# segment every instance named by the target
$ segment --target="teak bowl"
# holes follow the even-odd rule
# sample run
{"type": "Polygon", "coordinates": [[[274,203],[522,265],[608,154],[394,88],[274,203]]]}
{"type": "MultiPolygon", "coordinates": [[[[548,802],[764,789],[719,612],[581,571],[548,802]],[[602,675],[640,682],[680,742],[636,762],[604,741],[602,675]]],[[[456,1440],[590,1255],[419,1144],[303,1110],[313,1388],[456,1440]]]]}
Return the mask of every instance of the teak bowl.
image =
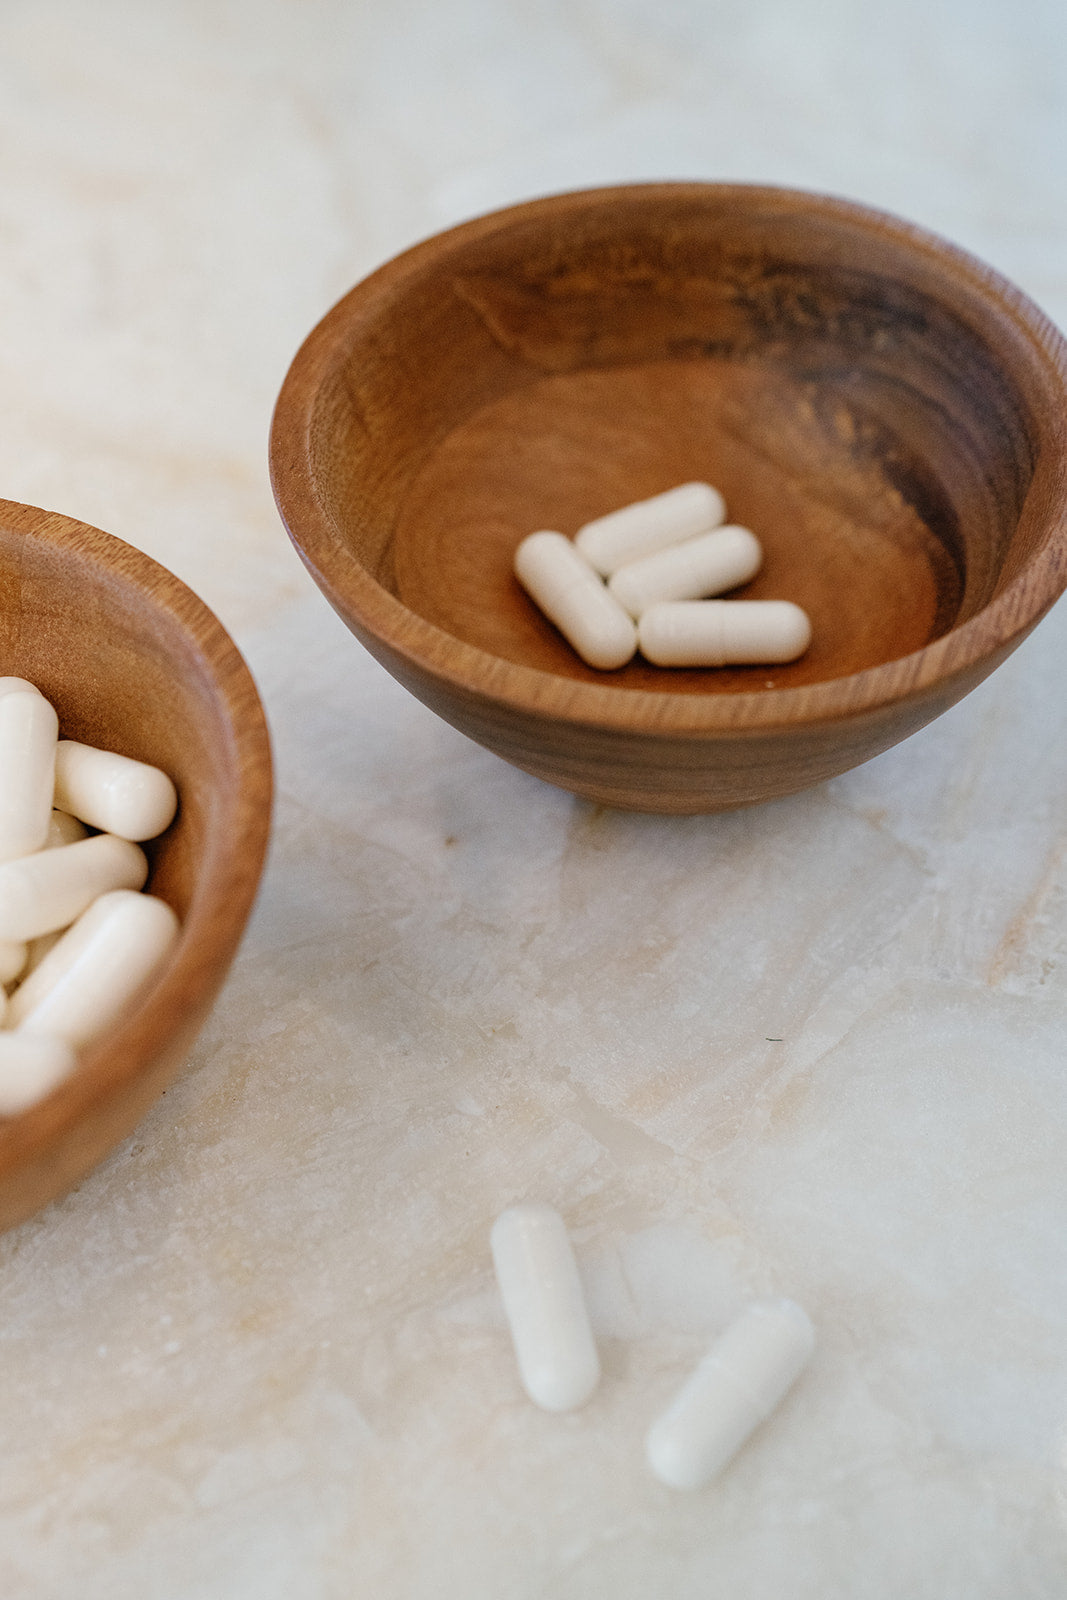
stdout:
{"type": "Polygon", "coordinates": [[[66,517],[0,500],[0,674],[27,677],[54,704],[62,734],[151,762],[171,774],[181,794],[178,818],[159,839],[144,846],[152,864],[147,889],[170,903],[183,921],[180,939],[164,970],[124,1023],[83,1056],[76,1073],[40,1104],[0,1125],[0,1226],[12,1225],[70,1187],[128,1133],[175,1075],[223,983],[253,902],[267,845],[271,802],[271,765],[267,729],[254,684],[236,648],[210,610],[173,575],[117,538],[66,517]]]}
{"type": "Polygon", "coordinates": [[[313,331],[293,361],[277,402],[270,449],[279,511],[303,560],[343,620],[393,675],[449,722],[519,767],[600,803],[661,812],[707,812],[781,796],[853,767],[917,730],[966,694],[1022,640],[1067,584],[1067,345],[1036,307],[991,269],[930,234],[855,204],[799,192],[751,186],[660,184],[559,195],[474,220],[408,250],[351,291],[313,331]],[[785,667],[670,672],[636,660],[610,675],[587,669],[519,589],[510,569],[518,540],[539,527],[573,534],[585,520],[690,479],[708,479],[725,493],[731,520],[749,525],[765,543],[766,564],[745,595],[795,599],[811,613],[815,641],[800,661],[785,667]]]}

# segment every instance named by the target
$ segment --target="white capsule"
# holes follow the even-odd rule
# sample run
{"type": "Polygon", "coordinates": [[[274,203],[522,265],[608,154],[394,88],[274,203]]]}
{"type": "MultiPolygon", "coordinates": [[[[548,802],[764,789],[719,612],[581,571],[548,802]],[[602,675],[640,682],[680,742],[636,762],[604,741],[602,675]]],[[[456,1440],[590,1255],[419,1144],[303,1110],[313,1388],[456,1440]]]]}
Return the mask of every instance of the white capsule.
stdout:
{"type": "MultiPolygon", "coordinates": [[[[53,849],[88,838],[88,830],[76,818],[53,808],[48,834],[44,848],[53,849]]],[[[27,944],[14,947],[23,950],[22,964],[19,970],[23,980],[36,968],[64,931],[63,927],[32,939],[27,944]]]]}
{"type": "Polygon", "coordinates": [[[10,984],[24,971],[28,957],[28,945],[22,941],[0,940],[0,985],[10,984]]]}
{"type": "Polygon", "coordinates": [[[754,533],[738,525],[727,525],[622,567],[612,575],[608,589],[635,620],[656,601],[696,599],[716,595],[749,581],[758,571],[762,562],[762,548],[754,533]]]}
{"type": "Polygon", "coordinates": [[[134,841],[147,840],[160,834],[172,822],[177,806],[177,792],[171,779],[159,768],[128,757],[69,740],[61,740],[56,751],[55,805],[100,830],[134,841]]]}
{"type": "Polygon", "coordinates": [[[811,639],[811,624],[804,610],[789,601],[704,600],[656,601],[641,617],[638,630],[641,652],[655,665],[684,667],[782,663],[794,660],[806,651],[811,639]]]}
{"type": "Polygon", "coordinates": [[[607,578],[623,566],[708,531],[722,523],[726,513],[725,501],[719,491],[705,483],[692,481],[645,500],[633,503],[584,525],[575,536],[575,545],[598,572],[607,578]]]}
{"type": "Polygon", "coordinates": [[[611,671],[629,662],[635,652],[637,637],[633,622],[570,540],[555,531],[538,531],[525,538],[516,549],[514,571],[523,588],[589,666],[611,671]]]}
{"type": "Polygon", "coordinates": [[[118,888],[141,889],[147,877],[148,865],[143,852],[133,843],[104,833],[76,842],[0,864],[0,939],[28,940],[70,924],[98,896],[118,888]]]}
{"type": "Polygon", "coordinates": [[[11,861],[40,849],[45,841],[51,816],[58,720],[53,707],[35,690],[15,690],[0,696],[0,862],[11,861]]]}
{"type": "Polygon", "coordinates": [[[66,1041],[44,1035],[0,1032],[0,1116],[13,1116],[25,1110],[42,1099],[75,1070],[77,1063],[75,1052],[66,1041]]]}
{"type": "Polygon", "coordinates": [[[88,836],[88,829],[72,815],[53,808],[48,832],[45,843],[45,848],[54,848],[81,840],[88,836]]]}
{"type": "Polygon", "coordinates": [[[67,929],[63,927],[30,940],[26,945],[27,955],[25,964],[22,971],[20,981],[24,981],[38,966],[66,930],[67,929]]]}
{"type": "Polygon", "coordinates": [[[787,1298],[754,1301],[723,1333],[647,1435],[646,1454],[653,1472],[664,1483],[677,1489],[697,1489],[707,1484],[729,1462],[759,1424],[781,1400],[811,1356],[815,1335],[810,1319],[800,1306],[787,1298]]]}
{"type": "Polygon", "coordinates": [[[493,1261],[523,1385],[531,1400],[544,1409],[557,1412],[578,1408],[589,1398],[599,1381],[600,1365],[587,1314],[582,1287],[566,1228],[559,1214],[546,1204],[519,1204],[504,1211],[495,1222],[490,1236],[493,1261]]]}
{"type": "Polygon", "coordinates": [[[46,1033],[65,1039],[74,1049],[81,1049],[119,1021],[168,954],[179,934],[179,922],[173,910],[159,898],[125,889],[102,895],[85,911],[11,997],[8,1026],[31,1033],[46,1033]]]}
{"type": "Polygon", "coordinates": [[[24,692],[39,693],[35,685],[23,678],[12,676],[0,676],[0,697],[13,693],[24,692]]]}

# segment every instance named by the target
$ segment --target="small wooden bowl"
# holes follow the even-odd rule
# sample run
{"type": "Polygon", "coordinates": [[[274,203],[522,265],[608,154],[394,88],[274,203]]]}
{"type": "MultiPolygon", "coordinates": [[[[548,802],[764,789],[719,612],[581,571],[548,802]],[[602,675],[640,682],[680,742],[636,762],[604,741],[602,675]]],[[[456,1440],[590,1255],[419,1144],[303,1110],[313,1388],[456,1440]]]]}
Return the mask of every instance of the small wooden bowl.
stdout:
{"type": "Polygon", "coordinates": [[[332,309],[298,352],[279,396],[270,447],[279,511],[304,562],[348,626],[400,681],[452,724],[521,768],[601,803],[663,813],[711,811],[781,796],[851,768],[920,728],[968,692],[1022,640],[1067,584],[1067,345],[1037,309],[998,274],[946,243],[898,220],[846,202],[787,190],[732,185],[662,184],[561,195],[480,218],[419,245],[377,271],[332,309]],[[724,491],[731,519],[751,526],[765,544],[766,564],[745,595],[795,599],[812,615],[815,641],[802,659],[786,667],[667,672],[640,660],[610,675],[587,669],[518,588],[510,567],[518,540],[539,527],[573,534],[585,520],[690,479],[707,479],[724,491]]]}
{"type": "Polygon", "coordinates": [[[267,729],[254,684],[232,641],[206,606],[168,571],[117,538],[66,517],[0,500],[0,674],[30,679],[55,706],[63,735],[151,762],[172,776],[181,794],[179,816],[162,837],[144,846],[152,864],[147,889],[171,903],[183,922],[180,940],[162,975],[123,1024],[84,1056],[76,1073],[39,1105],[0,1124],[0,1227],[14,1225],[76,1182],[128,1133],[175,1075],[222,985],[252,905],[265,854],[271,803],[271,766],[267,729]]]}

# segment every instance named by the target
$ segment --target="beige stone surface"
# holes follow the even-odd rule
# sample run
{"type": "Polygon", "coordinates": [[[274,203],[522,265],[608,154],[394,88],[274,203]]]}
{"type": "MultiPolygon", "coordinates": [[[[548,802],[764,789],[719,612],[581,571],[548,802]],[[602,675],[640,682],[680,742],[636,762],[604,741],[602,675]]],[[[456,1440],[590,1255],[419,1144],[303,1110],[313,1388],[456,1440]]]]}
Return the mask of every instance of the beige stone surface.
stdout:
{"type": "Polygon", "coordinates": [[[709,176],[801,183],[893,208],[980,252],[1067,323],[1067,19],[1054,3],[864,7],[847,0],[563,0],[225,1],[11,0],[0,7],[0,493],[94,521],[156,556],[205,597],[236,637],[260,683],[277,743],[278,802],[273,855],[244,948],[185,1074],[138,1130],[79,1190],[0,1241],[0,1592],[6,1600],[615,1600],[1059,1600],[1067,1590],[1067,613],[1061,607],[975,695],[905,746],[809,795],[725,817],[670,820],[602,812],[510,769],[432,717],[358,648],[305,577],[276,520],[264,466],[270,407],[293,350],[333,299],[390,253],[463,215],[546,190],[635,177],[709,176]],[[767,1291],[801,1300],[820,1330],[816,1359],[785,1404],[713,1489],[686,1497],[660,1487],[642,1461],[646,1426],[733,1311],[767,1291]],[[491,1276],[487,1233],[497,1211],[521,1196],[558,1205],[573,1230],[605,1367],[589,1407],[564,1419],[538,1413],[520,1392],[491,1276]]]}

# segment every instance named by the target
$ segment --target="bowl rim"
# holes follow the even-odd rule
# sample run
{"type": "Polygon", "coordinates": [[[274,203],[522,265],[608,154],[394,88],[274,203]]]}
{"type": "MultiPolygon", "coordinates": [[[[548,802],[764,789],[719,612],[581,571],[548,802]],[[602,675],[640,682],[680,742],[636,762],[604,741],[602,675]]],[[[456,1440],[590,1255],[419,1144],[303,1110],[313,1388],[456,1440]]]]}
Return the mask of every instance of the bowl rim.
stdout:
{"type": "Polygon", "coordinates": [[[0,1221],[3,1227],[75,1181],[124,1135],[107,1131],[110,1109],[143,1076],[139,1109],[125,1119],[130,1128],[177,1073],[225,978],[257,894],[269,842],[273,784],[270,739],[265,713],[250,671],[230,635],[204,601],[167,568],[116,536],[74,518],[18,502],[0,500],[0,521],[6,529],[77,557],[105,580],[107,588],[129,588],[166,616],[173,630],[191,644],[213,686],[228,731],[236,780],[229,815],[235,826],[220,848],[218,829],[211,857],[211,891],[200,899],[194,895],[182,923],[178,943],[165,968],[122,1023],[79,1057],[78,1070],[36,1105],[0,1122],[0,1185],[9,1186],[37,1166],[36,1186],[44,1196],[0,1221]],[[90,1155],[74,1150],[57,1182],[46,1172],[51,1151],[82,1134],[90,1155]]]}
{"type": "Polygon", "coordinates": [[[399,658],[417,672],[520,714],[551,717],[577,727],[698,737],[718,733],[745,734],[852,719],[937,690],[991,658],[1008,653],[1043,616],[1067,586],[1067,448],[1042,452],[1018,520],[1050,531],[1016,576],[975,615],[916,652],[848,675],[797,687],[726,693],[635,689],[574,679],[507,660],[457,638],[409,609],[375,579],[350,550],[316,485],[312,434],[317,396],[355,337],[373,323],[376,310],[451,251],[513,226],[606,206],[668,199],[722,205],[734,199],[826,218],[890,238],[935,271],[948,274],[979,303],[1002,312],[1039,398],[1042,429],[1067,414],[1067,343],[1049,318],[1015,285],[978,258],[925,228],[859,202],[797,188],[745,183],[655,182],[566,191],[495,210],[434,234],[387,261],[344,295],[313,328],[293,358],[275,404],[269,447],[271,482],[279,514],[296,550],[329,601],[372,652],[399,658]]]}

